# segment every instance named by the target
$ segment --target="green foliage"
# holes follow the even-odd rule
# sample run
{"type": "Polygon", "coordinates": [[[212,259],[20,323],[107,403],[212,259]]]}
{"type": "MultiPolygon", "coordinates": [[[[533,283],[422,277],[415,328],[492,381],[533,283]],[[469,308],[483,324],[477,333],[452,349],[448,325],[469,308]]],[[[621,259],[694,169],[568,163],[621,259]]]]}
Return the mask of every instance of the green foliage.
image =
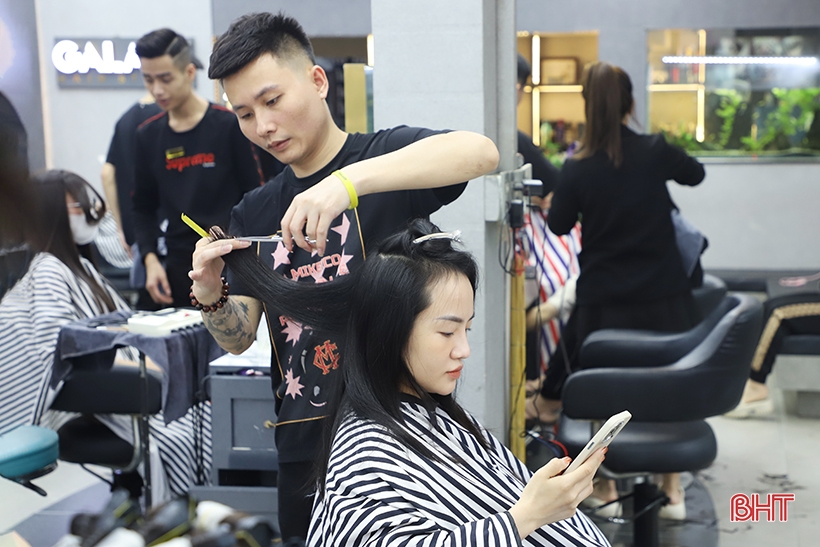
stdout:
{"type": "Polygon", "coordinates": [[[741,108],[746,106],[740,93],[733,89],[724,89],[722,90],[716,90],[715,93],[719,98],[719,105],[715,111],[715,115],[722,119],[722,123],[716,144],[716,148],[721,150],[725,149],[731,136],[737,114],[741,108]]]}
{"type": "MultiPolygon", "coordinates": [[[[817,100],[820,95],[820,88],[788,89],[774,88],[766,98],[758,103],[759,108],[772,108],[761,125],[759,111],[754,113],[754,120],[758,128],[756,138],[751,135],[741,138],[741,142],[749,150],[753,152],[768,150],[784,150],[792,147],[791,138],[800,131],[808,132],[817,111],[820,106],[817,100]]],[[[808,146],[804,137],[802,145],[808,146]]]]}
{"type": "Polygon", "coordinates": [[[550,140],[542,140],[541,147],[541,151],[547,160],[559,169],[561,168],[566,159],[567,155],[566,151],[562,149],[567,147],[550,140]]]}
{"type": "Polygon", "coordinates": [[[666,130],[661,130],[661,133],[669,143],[679,147],[687,151],[694,152],[713,149],[709,144],[698,141],[695,134],[687,129],[686,124],[681,122],[677,130],[672,131],[666,130]]]}
{"type": "Polygon", "coordinates": [[[738,91],[730,88],[712,91],[718,98],[718,107],[711,113],[722,121],[718,133],[707,135],[704,142],[699,142],[683,121],[677,129],[661,131],[667,141],[692,153],[718,154],[771,152],[776,153],[785,151],[806,153],[811,149],[820,147],[820,141],[814,133],[820,134],[820,120],[815,121],[815,117],[820,114],[820,88],[789,89],[775,88],[756,104],[749,104],[738,91]],[[755,134],[740,137],[740,149],[727,148],[733,133],[738,115],[749,108],[754,108],[753,121],[757,130],[755,134]],[[794,141],[796,135],[804,135],[799,143],[794,141]]]}

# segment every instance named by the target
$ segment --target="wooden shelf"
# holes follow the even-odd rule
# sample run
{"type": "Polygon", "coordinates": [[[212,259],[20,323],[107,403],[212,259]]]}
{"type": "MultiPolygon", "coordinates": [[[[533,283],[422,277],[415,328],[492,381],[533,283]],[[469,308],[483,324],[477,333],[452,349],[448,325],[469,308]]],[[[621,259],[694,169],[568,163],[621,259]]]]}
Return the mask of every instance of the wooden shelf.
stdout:
{"type": "Polygon", "coordinates": [[[525,86],[524,91],[527,93],[532,93],[534,89],[539,91],[541,93],[582,93],[582,85],[538,85],[536,86],[525,86]]]}
{"type": "MultiPolygon", "coordinates": [[[[540,145],[541,123],[547,121],[561,120],[574,126],[584,121],[584,111],[581,85],[536,84],[525,86],[524,95],[518,108],[518,129],[530,135],[536,145],[540,145]]],[[[545,59],[573,58],[577,60],[579,76],[584,65],[598,60],[598,31],[582,31],[565,33],[528,33],[518,32],[517,37],[517,48],[519,53],[528,60],[533,68],[533,77],[537,83],[540,73],[540,62],[545,59]]]]}
{"type": "Polygon", "coordinates": [[[704,84],[651,84],[647,86],[647,90],[651,92],[695,92],[705,90],[704,84]]]}

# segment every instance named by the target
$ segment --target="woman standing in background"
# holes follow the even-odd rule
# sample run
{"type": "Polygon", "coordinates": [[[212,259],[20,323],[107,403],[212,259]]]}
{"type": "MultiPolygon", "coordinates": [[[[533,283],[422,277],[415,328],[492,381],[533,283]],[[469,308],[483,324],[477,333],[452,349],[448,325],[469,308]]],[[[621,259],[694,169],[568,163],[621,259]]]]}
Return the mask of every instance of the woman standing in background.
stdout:
{"type": "MultiPolygon", "coordinates": [[[[680,148],[668,144],[661,135],[640,135],[626,126],[634,110],[631,80],[622,69],[602,62],[588,65],[582,77],[586,124],[579,151],[563,167],[552,201],[548,222],[549,228],[557,235],[567,234],[581,219],[583,248],[579,256],[580,276],[577,282],[575,317],[575,347],[568,347],[571,370],[577,370],[580,346],[590,333],[605,328],[635,329],[668,332],[683,332],[695,326],[700,318],[676,242],[670,213],[673,206],[666,184],[669,179],[690,187],[699,184],[705,177],[704,167],[680,148]]],[[[662,488],[671,501],[661,509],[661,518],[685,519],[685,508],[679,475],[665,475],[662,488]]],[[[542,397],[554,400],[559,399],[566,367],[550,366],[557,379],[548,377],[542,397]]],[[[595,505],[618,498],[614,483],[601,481],[589,505],[595,505]]]]}

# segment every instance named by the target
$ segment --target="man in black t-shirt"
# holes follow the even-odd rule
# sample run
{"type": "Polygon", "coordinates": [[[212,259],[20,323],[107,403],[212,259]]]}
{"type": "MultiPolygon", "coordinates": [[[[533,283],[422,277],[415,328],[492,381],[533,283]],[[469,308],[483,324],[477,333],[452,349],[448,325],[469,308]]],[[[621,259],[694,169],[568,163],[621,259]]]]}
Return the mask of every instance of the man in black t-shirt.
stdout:
{"type": "Polygon", "coordinates": [[[108,207],[118,224],[124,248],[130,253],[130,248],[135,241],[131,200],[135,185],[134,180],[135,164],[136,134],[138,126],[148,119],[160,113],[161,109],[155,103],[150,94],[130,107],[118,120],[109,146],[106,162],[100,172],[108,207]]]}
{"type": "Polygon", "coordinates": [[[146,270],[145,287],[157,305],[189,306],[191,256],[198,237],[180,219],[184,212],[201,225],[227,224],[231,209],[246,192],[264,183],[263,175],[253,147],[242,135],[235,117],[228,109],[208,102],[193,91],[193,83],[199,62],[192,56],[190,46],[184,38],[170,29],[159,29],[140,38],[136,46],[145,85],[162,111],[141,124],[137,130],[135,160],[135,187],[133,198],[135,235],[146,270]],[[167,254],[163,263],[160,259],[158,240],[164,236],[167,254]]]}
{"type": "MultiPolygon", "coordinates": [[[[413,218],[424,217],[459,197],[467,181],[493,170],[499,161],[495,145],[484,136],[464,131],[440,132],[425,129],[401,127],[366,135],[345,133],[334,124],[327,105],[328,79],[323,69],[316,65],[309,39],[295,19],[265,13],[242,16],[216,41],[208,76],[221,81],[245,135],[288,167],[263,187],[247,194],[233,212],[229,232],[235,235],[266,235],[281,229],[284,242],[260,247],[260,256],[289,278],[304,282],[322,283],[349,272],[363,261],[365,248],[401,229],[413,218]]],[[[274,346],[271,373],[278,409],[276,436],[279,461],[279,520],[283,538],[306,537],[311,507],[311,476],[327,402],[327,388],[339,375],[341,349],[335,340],[283,316],[266,316],[274,346]]],[[[240,354],[252,344],[264,306],[246,293],[246,288],[232,281],[231,295],[220,309],[202,315],[206,325],[223,349],[240,354]]],[[[212,242],[201,240],[193,257],[192,292],[198,301],[208,306],[220,300],[222,288],[220,277],[224,263],[220,256],[251,244],[238,240],[212,242]]]]}

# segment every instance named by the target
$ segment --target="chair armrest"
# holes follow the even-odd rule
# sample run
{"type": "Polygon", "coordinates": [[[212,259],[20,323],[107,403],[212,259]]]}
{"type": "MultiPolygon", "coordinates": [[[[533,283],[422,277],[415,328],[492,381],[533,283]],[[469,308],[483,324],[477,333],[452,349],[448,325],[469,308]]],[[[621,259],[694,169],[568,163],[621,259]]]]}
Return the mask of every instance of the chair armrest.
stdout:
{"type": "MultiPolygon", "coordinates": [[[[68,376],[50,408],[56,410],[75,412],[86,414],[140,414],[142,407],[143,384],[138,366],[115,366],[107,370],[75,370],[68,376]]],[[[147,414],[156,414],[162,408],[162,378],[159,372],[147,369],[147,414]]]]}
{"type": "Polygon", "coordinates": [[[628,368],[658,366],[674,363],[694,347],[699,341],[691,336],[689,332],[671,334],[646,331],[619,329],[605,329],[594,332],[587,337],[582,346],[580,356],[581,369],[598,368],[628,368]]]}
{"type": "Polygon", "coordinates": [[[635,421],[664,422],[691,421],[723,413],[731,408],[732,403],[724,403],[727,399],[736,403],[740,400],[744,382],[737,380],[737,372],[731,369],[718,370],[684,366],[679,364],[662,367],[619,369],[596,369],[584,370],[573,374],[568,378],[562,393],[563,410],[570,418],[605,420],[610,416],[624,410],[630,410],[635,421]]]}

